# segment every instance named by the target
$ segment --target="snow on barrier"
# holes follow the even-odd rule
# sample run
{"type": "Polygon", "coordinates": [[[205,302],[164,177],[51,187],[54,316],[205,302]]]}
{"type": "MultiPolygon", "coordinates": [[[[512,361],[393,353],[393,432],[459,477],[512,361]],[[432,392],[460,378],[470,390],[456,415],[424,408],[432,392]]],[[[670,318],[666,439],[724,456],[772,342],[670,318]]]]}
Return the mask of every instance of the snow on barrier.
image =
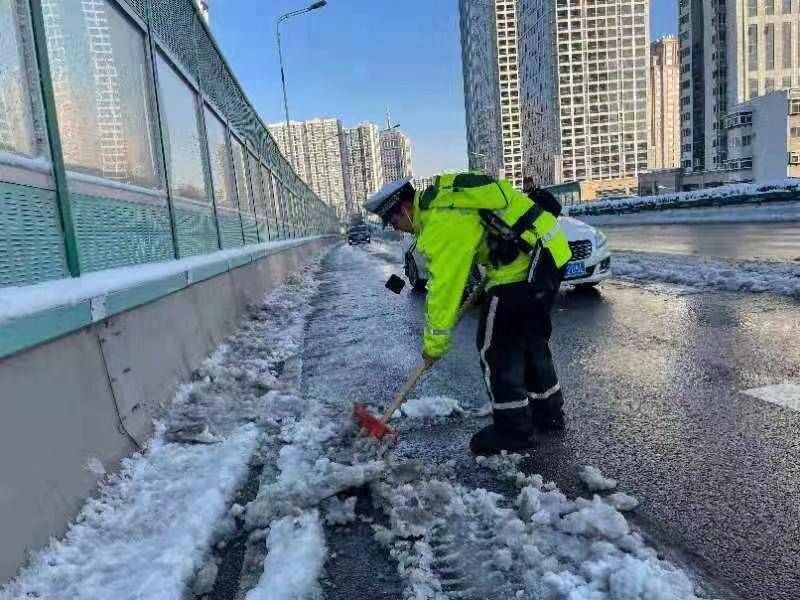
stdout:
{"type": "Polygon", "coordinates": [[[800,200],[800,179],[792,178],[761,183],[746,183],[734,184],[694,191],[673,193],[654,196],[637,196],[602,200],[569,208],[570,216],[579,216],[602,215],[677,208],[690,208],[794,200],[800,200]]]}

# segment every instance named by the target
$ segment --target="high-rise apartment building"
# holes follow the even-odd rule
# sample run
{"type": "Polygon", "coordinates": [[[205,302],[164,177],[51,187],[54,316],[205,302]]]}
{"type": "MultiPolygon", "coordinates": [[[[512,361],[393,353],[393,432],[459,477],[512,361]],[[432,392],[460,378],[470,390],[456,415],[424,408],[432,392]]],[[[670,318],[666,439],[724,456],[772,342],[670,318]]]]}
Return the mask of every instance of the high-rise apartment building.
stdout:
{"type": "Polygon", "coordinates": [[[666,169],[678,167],[680,163],[680,72],[679,39],[673,36],[666,36],[652,43],[650,50],[650,155],[649,169],[666,169]]]}
{"type": "Polygon", "coordinates": [[[288,133],[285,123],[269,124],[268,128],[282,153],[286,156],[298,174],[323,201],[335,209],[340,220],[345,220],[352,206],[344,133],[340,120],[331,118],[322,118],[303,121],[290,121],[288,133]],[[292,140],[292,153],[288,145],[289,134],[292,140]]]}
{"type": "Polygon", "coordinates": [[[459,6],[468,154],[470,169],[482,170],[490,174],[502,176],[518,187],[522,187],[522,123],[519,98],[517,39],[517,0],[460,0],[459,6]]]}
{"type": "Polygon", "coordinates": [[[279,123],[267,125],[269,130],[281,151],[287,159],[292,165],[296,173],[305,181],[309,183],[311,179],[309,170],[310,168],[310,160],[307,153],[309,148],[305,141],[306,121],[289,121],[288,131],[285,123],[279,123]],[[290,153],[289,138],[290,135],[292,143],[290,153]]]}
{"type": "Polygon", "coordinates": [[[517,20],[517,0],[495,0],[495,19],[500,98],[500,110],[502,130],[502,145],[504,177],[515,185],[518,189],[522,189],[523,182],[522,165],[522,143],[520,103],[519,94],[518,54],[517,41],[518,37],[517,20]]]}
{"type": "Polygon", "coordinates": [[[365,200],[383,185],[383,170],[381,156],[380,136],[378,127],[371,123],[363,123],[345,130],[345,137],[353,205],[350,212],[359,212],[361,206],[365,200]]]}
{"type": "Polygon", "coordinates": [[[380,133],[381,158],[384,182],[392,182],[412,175],[412,167],[411,144],[409,137],[404,133],[395,128],[390,128],[380,133]]]}
{"type": "Polygon", "coordinates": [[[501,175],[503,166],[499,79],[496,49],[496,28],[491,26],[494,21],[494,1],[459,0],[460,32],[467,140],[468,163],[471,170],[480,170],[495,176],[501,175]]]}
{"type": "Polygon", "coordinates": [[[519,60],[524,172],[537,184],[549,184],[572,180],[590,181],[597,195],[615,195],[636,189],[636,174],[648,167],[649,0],[608,0],[601,3],[553,0],[518,0],[519,60]]]}
{"type": "Polygon", "coordinates": [[[679,11],[681,74],[681,165],[685,170],[697,172],[727,169],[729,157],[725,119],[730,109],[742,102],[773,91],[800,85],[800,2],[796,0],[742,0],[723,2],[716,0],[681,0],[679,11]]]}

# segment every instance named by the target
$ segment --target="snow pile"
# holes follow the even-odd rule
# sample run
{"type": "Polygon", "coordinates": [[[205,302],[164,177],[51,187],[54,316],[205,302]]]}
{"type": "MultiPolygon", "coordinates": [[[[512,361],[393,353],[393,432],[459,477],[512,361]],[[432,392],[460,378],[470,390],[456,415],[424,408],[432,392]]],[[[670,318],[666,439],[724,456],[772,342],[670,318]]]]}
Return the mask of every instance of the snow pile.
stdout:
{"type": "MultiPolygon", "coordinates": [[[[124,461],[122,472],[101,488],[100,497],[89,501],[63,541],[55,541],[38,555],[26,569],[0,593],[2,600],[33,595],[44,598],[183,598],[187,585],[204,592],[213,588],[217,567],[210,550],[220,538],[231,534],[244,509],[232,502],[248,473],[251,461],[270,459],[273,437],[283,428],[283,415],[301,410],[292,383],[296,380],[297,354],[301,347],[308,300],[316,290],[315,263],[292,277],[261,304],[249,309],[241,326],[193,375],[193,381],[180,387],[172,404],[159,417],[156,433],[145,452],[124,461]]],[[[90,459],[86,467],[99,474],[103,465],[90,459]]],[[[296,437],[305,432],[294,430],[296,437]]]]}
{"type": "Polygon", "coordinates": [[[324,456],[316,455],[300,445],[288,445],[281,448],[277,466],[280,472],[276,479],[261,486],[256,499],[248,505],[246,519],[249,527],[265,527],[278,516],[292,513],[299,508],[304,509],[317,506],[323,500],[351,488],[359,488],[379,477],[383,468],[382,461],[372,461],[361,464],[343,464],[335,462],[324,456]]]}
{"type": "Polygon", "coordinates": [[[768,182],[732,184],[688,192],[681,192],[652,196],[616,198],[597,201],[570,208],[570,216],[606,214],[636,210],[654,210],[663,208],[707,206],[713,203],[730,204],[752,201],[760,201],[769,200],[776,196],[781,200],[796,200],[800,194],[800,179],[790,178],[768,182]]]}
{"type": "Polygon", "coordinates": [[[430,397],[425,397],[410,399],[402,406],[402,411],[405,416],[412,418],[437,417],[445,417],[456,413],[460,414],[464,412],[460,405],[455,399],[444,396],[432,396],[430,397]]]}
{"type": "Polygon", "coordinates": [[[318,582],[318,576],[321,571],[327,554],[324,536],[318,512],[314,510],[301,513],[298,517],[283,517],[272,524],[266,544],[268,553],[264,565],[264,570],[258,585],[246,595],[246,600],[310,600],[323,597],[318,582]]]}
{"type": "Polygon", "coordinates": [[[180,445],[165,442],[159,435],[154,438],[146,452],[124,460],[122,471],[101,487],[100,496],[89,500],[62,541],[53,541],[0,595],[4,599],[31,597],[58,599],[130,598],[173,599],[182,597],[186,583],[203,563],[204,556],[214,535],[216,523],[226,514],[228,500],[241,483],[247,471],[247,458],[256,446],[258,431],[252,424],[235,431],[220,445],[180,445]]]}
{"type": "Polygon", "coordinates": [[[95,457],[90,457],[87,461],[85,465],[85,469],[98,477],[102,477],[106,475],[106,470],[104,465],[99,459],[95,457]]]}
{"type": "Polygon", "coordinates": [[[603,599],[695,599],[693,585],[684,572],[659,558],[629,526],[622,513],[599,497],[570,501],[552,484],[542,484],[540,476],[525,476],[518,468],[521,456],[511,454],[478,462],[518,485],[518,496],[513,503],[501,495],[481,489],[471,489],[456,483],[452,465],[425,468],[417,479],[403,483],[392,479],[397,469],[390,469],[388,478],[372,487],[389,519],[389,527],[373,525],[378,540],[387,544],[407,585],[404,598],[440,600],[450,597],[544,599],[570,598],[603,599]]]}
{"type": "Polygon", "coordinates": [[[623,512],[635,509],[639,504],[638,499],[622,492],[616,492],[604,497],[603,500],[608,503],[616,509],[623,512]]]}
{"type": "Polygon", "coordinates": [[[624,252],[615,254],[613,260],[614,278],[639,282],[661,282],[701,289],[711,289],[763,293],[772,293],[800,298],[800,264],[778,263],[751,261],[740,261],[718,258],[711,258],[654,253],[624,252]]]}
{"type": "Polygon", "coordinates": [[[607,491],[616,488],[617,484],[617,480],[610,478],[606,478],[597,467],[587,465],[581,468],[579,472],[579,478],[586,486],[591,491],[607,491]]]}
{"type": "Polygon", "coordinates": [[[741,205],[718,207],[670,208],[654,211],[621,214],[585,215],[580,219],[594,226],[610,226],[699,223],[765,223],[800,221],[800,201],[791,202],[774,202],[757,205],[741,205]]]}
{"type": "Polygon", "coordinates": [[[330,525],[344,525],[355,521],[356,517],[355,510],[357,498],[353,496],[341,501],[337,496],[332,496],[321,503],[325,516],[325,522],[330,525]]]}

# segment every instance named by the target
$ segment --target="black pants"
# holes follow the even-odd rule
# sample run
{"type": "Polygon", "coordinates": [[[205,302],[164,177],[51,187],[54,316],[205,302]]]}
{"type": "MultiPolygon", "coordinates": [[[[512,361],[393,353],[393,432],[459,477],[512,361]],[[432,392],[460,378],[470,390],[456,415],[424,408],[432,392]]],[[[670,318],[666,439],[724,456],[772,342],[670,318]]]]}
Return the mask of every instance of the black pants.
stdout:
{"type": "Polygon", "coordinates": [[[549,346],[549,342],[552,328],[550,314],[563,274],[555,265],[548,251],[544,251],[531,281],[497,286],[491,289],[482,310],[477,339],[484,378],[493,408],[494,423],[498,430],[513,435],[529,435],[533,429],[532,411],[543,408],[560,410],[563,401],[549,346]]]}

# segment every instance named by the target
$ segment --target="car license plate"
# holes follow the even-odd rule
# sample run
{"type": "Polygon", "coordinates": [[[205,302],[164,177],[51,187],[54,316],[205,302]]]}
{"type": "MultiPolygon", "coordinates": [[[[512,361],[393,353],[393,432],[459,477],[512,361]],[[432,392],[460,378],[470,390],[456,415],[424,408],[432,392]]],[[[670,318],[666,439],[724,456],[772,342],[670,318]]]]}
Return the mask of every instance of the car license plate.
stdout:
{"type": "Polygon", "coordinates": [[[566,279],[571,279],[581,277],[586,275],[586,269],[584,261],[574,261],[568,263],[567,266],[565,276],[566,279]]]}

